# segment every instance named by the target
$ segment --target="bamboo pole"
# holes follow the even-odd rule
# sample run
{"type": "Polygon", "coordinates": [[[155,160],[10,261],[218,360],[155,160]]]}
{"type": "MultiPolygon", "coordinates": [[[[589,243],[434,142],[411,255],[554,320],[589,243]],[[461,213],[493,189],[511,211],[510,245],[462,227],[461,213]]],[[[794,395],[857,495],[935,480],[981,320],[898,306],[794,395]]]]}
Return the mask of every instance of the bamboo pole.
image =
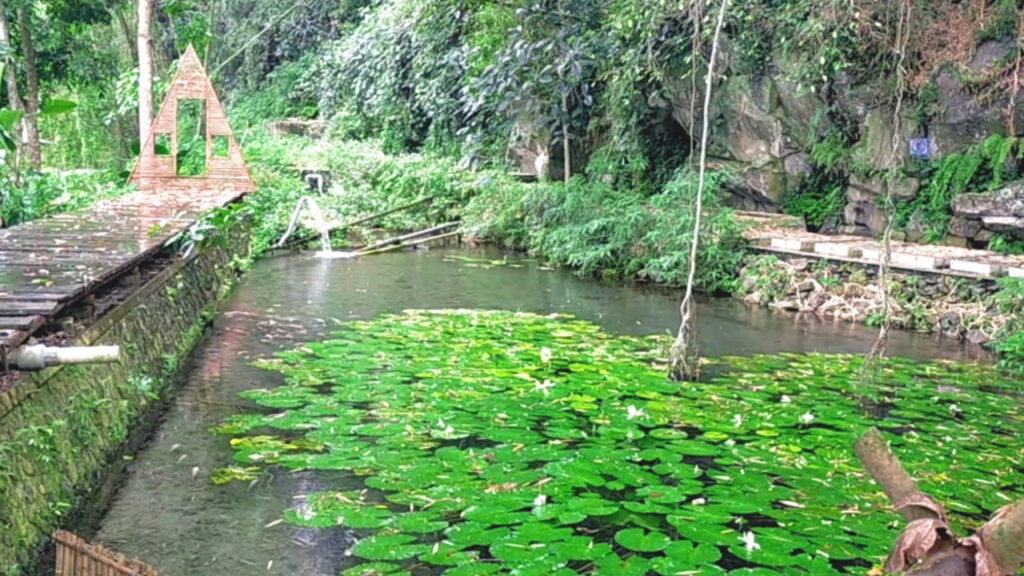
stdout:
{"type": "Polygon", "coordinates": [[[406,241],[438,232],[449,229],[453,227],[458,226],[459,222],[450,222],[404,235],[386,239],[362,248],[362,251],[370,251],[382,248],[396,243],[400,244],[406,241]]]}
{"type": "MultiPolygon", "coordinates": [[[[437,196],[429,196],[391,209],[344,223],[338,226],[326,228],[328,233],[346,229],[380,218],[400,212],[408,209],[434,200],[437,196]]],[[[308,241],[311,237],[309,234],[304,236],[296,236],[290,241],[279,242],[273,249],[289,247],[308,241]]]]}
{"type": "Polygon", "coordinates": [[[355,253],[352,257],[358,257],[371,255],[389,252],[412,246],[423,244],[430,242],[454,237],[460,235],[461,231],[456,231],[417,240],[408,243],[391,245],[383,248],[372,250],[366,250],[355,253]]]}

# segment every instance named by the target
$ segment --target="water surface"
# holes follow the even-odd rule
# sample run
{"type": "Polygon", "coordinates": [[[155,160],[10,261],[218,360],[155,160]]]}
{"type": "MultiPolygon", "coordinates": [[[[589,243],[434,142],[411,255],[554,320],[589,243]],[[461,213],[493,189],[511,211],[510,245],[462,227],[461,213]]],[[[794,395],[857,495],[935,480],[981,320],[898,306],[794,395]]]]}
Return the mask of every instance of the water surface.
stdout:
{"type": "MultiPolygon", "coordinates": [[[[678,326],[677,291],[607,284],[579,278],[568,272],[547,270],[532,262],[495,267],[453,258],[504,259],[502,252],[489,249],[456,249],[384,254],[357,261],[321,260],[306,256],[283,257],[259,261],[225,303],[209,335],[193,356],[185,386],[150,444],[135,458],[128,478],[94,538],[118,550],[141,558],[165,574],[227,576],[255,574],[333,576],[356,561],[345,555],[354,535],[344,530],[306,530],[279,522],[283,510],[315,490],[352,488],[359,485],[345,476],[281,471],[252,485],[215,486],[209,481],[212,470],[230,464],[233,456],[226,437],[208,433],[228,415],[250,409],[237,396],[241,390],[276,386],[280,376],[251,367],[250,361],[299,342],[322,338],[336,323],[414,308],[488,308],[547,313],[569,313],[601,325],[606,331],[638,335],[671,332],[678,326]]],[[[699,306],[699,341],[702,354],[714,356],[806,351],[862,353],[871,347],[876,331],[860,326],[747,308],[733,300],[715,300],[699,306]]],[[[979,354],[953,341],[898,331],[891,336],[890,354],[922,359],[941,357],[968,360],[979,354]]]]}

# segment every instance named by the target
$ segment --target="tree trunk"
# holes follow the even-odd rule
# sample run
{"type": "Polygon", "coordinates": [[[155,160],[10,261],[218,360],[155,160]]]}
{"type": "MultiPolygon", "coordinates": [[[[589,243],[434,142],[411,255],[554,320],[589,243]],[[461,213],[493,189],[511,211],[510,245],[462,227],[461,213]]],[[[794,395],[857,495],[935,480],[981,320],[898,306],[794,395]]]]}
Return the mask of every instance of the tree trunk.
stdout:
{"type": "Polygon", "coordinates": [[[562,103],[563,113],[567,119],[563,124],[563,140],[564,162],[564,181],[567,185],[571,178],[571,149],[569,125],[569,115],[567,95],[563,93],[562,98],[562,103]]]}
{"type": "Polygon", "coordinates": [[[153,71],[152,38],[151,34],[154,0],[138,0],[138,12],[137,47],[139,62],[139,135],[140,147],[145,146],[147,142],[153,118],[153,71]]]}
{"type": "Polygon", "coordinates": [[[726,12],[727,0],[722,0],[718,16],[712,43],[712,49],[705,81],[705,97],[703,111],[703,125],[695,215],[690,257],[688,280],[684,297],[680,307],[681,325],[669,355],[669,378],[675,381],[696,380],[699,375],[695,306],[693,301],[699,239],[703,206],[703,194],[705,181],[710,114],[714,67],[719,47],[719,40],[726,12]]]}
{"type": "Polygon", "coordinates": [[[1024,564],[1024,500],[1001,509],[974,535],[968,538],[959,538],[950,529],[942,506],[920,491],[915,482],[906,472],[877,429],[872,427],[854,444],[854,452],[865,468],[909,524],[898,540],[895,548],[886,564],[887,573],[895,573],[906,569],[907,576],[1006,576],[1017,573],[1024,564]],[[933,530],[939,538],[927,538],[927,533],[933,530]]]}
{"type": "Polygon", "coordinates": [[[29,20],[28,10],[22,6],[17,9],[19,28],[19,33],[21,37],[26,78],[26,95],[24,103],[25,115],[24,119],[26,155],[31,166],[34,170],[39,170],[42,164],[40,140],[38,125],[39,105],[39,84],[35,50],[31,37],[31,26],[29,20]]]}
{"type": "Polygon", "coordinates": [[[208,27],[208,39],[203,60],[204,69],[209,70],[209,64],[216,37],[216,28],[219,0],[210,0],[210,7],[208,27]]]}
{"type": "MultiPolygon", "coordinates": [[[[12,110],[24,110],[23,104],[21,100],[16,78],[15,65],[11,52],[11,42],[10,29],[7,21],[4,1],[0,0],[0,52],[9,55],[5,58],[4,75],[4,80],[6,84],[9,105],[12,110]]],[[[15,138],[17,147],[14,159],[13,172],[16,186],[18,183],[18,166],[23,152],[21,138],[15,138]]],[[[21,121],[15,126],[15,135],[20,131],[21,121]]]]}
{"type": "Polygon", "coordinates": [[[129,60],[137,61],[138,55],[136,38],[131,31],[131,27],[120,5],[113,5],[110,9],[117,19],[125,38],[126,44],[126,48],[129,60]]]}

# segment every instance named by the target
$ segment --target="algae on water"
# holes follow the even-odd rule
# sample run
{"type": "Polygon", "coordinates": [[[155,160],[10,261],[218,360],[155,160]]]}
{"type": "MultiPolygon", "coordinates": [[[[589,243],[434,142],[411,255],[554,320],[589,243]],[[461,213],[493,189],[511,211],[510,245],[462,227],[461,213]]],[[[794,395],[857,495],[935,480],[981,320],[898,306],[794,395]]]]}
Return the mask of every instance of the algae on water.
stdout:
{"type": "Polygon", "coordinates": [[[884,387],[866,394],[856,386],[859,357],[814,354],[721,358],[709,383],[668,383],[659,360],[665,341],[607,334],[592,324],[568,317],[502,311],[413,311],[350,324],[325,342],[307,344],[263,364],[285,376],[285,386],[244,393],[267,410],[231,418],[217,431],[231,435],[237,463],[215,473],[215,482],[254,478],[270,465],[297,470],[342,470],[362,479],[365,490],[313,493],[301,506],[285,511],[285,520],[300,526],[357,530],[361,538],[351,552],[364,561],[344,574],[561,574],[865,574],[883,559],[900,528],[885,499],[859,467],[850,445],[868,425],[880,426],[927,492],[950,506],[955,524],[974,529],[1004,503],[1024,497],[1019,478],[1022,453],[1014,438],[1024,416],[1014,385],[984,367],[891,360],[882,368],[884,387]]]}

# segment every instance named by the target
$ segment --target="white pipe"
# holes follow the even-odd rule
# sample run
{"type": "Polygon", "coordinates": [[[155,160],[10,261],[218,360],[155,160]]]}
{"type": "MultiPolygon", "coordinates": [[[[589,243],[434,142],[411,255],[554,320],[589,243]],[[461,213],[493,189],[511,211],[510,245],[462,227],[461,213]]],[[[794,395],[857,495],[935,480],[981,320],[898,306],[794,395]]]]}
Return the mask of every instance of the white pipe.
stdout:
{"type": "Polygon", "coordinates": [[[119,346],[71,347],[51,347],[43,345],[29,345],[15,349],[8,359],[13,368],[21,370],[41,370],[49,367],[61,365],[101,363],[105,364],[114,363],[120,360],[121,350],[119,346]]]}

